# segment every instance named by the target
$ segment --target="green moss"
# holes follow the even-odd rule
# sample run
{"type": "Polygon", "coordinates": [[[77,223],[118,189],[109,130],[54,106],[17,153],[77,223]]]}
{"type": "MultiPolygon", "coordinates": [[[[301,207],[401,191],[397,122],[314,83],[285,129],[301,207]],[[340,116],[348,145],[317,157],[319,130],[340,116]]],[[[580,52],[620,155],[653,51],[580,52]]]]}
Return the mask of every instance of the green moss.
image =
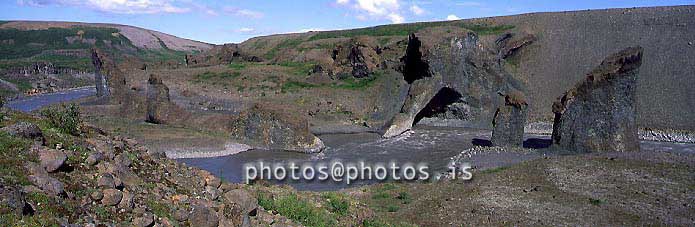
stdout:
{"type": "Polygon", "coordinates": [[[293,91],[301,89],[305,89],[310,88],[320,87],[320,85],[310,84],[310,83],[294,81],[289,81],[285,83],[284,83],[280,90],[284,93],[286,92],[293,91]]]}
{"type": "Polygon", "coordinates": [[[222,72],[218,73],[212,72],[206,72],[195,76],[194,82],[201,83],[205,82],[215,84],[219,82],[220,83],[225,83],[238,77],[241,76],[241,72],[222,72]]]}
{"type": "Polygon", "coordinates": [[[336,226],[337,222],[334,216],[330,213],[315,206],[311,203],[305,200],[299,198],[296,194],[284,195],[276,198],[272,198],[268,195],[261,192],[258,196],[258,204],[267,210],[273,210],[290,219],[309,227],[329,227],[336,226]]]}

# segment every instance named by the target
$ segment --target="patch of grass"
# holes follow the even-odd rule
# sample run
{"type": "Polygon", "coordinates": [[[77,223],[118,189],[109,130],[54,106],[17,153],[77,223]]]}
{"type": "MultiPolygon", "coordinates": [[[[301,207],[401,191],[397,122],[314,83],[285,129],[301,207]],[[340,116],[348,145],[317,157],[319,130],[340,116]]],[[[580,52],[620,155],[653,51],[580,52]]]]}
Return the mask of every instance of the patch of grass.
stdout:
{"type": "Polygon", "coordinates": [[[304,42],[304,40],[299,38],[288,38],[283,41],[268,51],[264,56],[267,59],[271,59],[276,57],[278,52],[284,49],[293,48],[297,47],[297,46],[303,42],[304,42]]]}
{"type": "Polygon", "coordinates": [[[501,166],[503,167],[499,167],[488,169],[481,171],[482,174],[489,174],[498,173],[508,169],[510,168],[507,166],[501,166]]]}
{"type": "Polygon", "coordinates": [[[27,140],[14,137],[4,132],[0,132],[0,177],[9,185],[29,185],[31,184],[27,178],[26,174],[22,167],[25,161],[31,159],[23,154],[24,151],[28,149],[31,142],[27,140]]]}
{"type": "Polygon", "coordinates": [[[359,79],[352,77],[346,78],[348,79],[342,80],[342,84],[336,84],[332,86],[335,88],[351,90],[360,90],[369,87],[371,87],[374,83],[380,77],[380,73],[379,72],[375,72],[374,74],[368,77],[359,79]]]}
{"type": "Polygon", "coordinates": [[[289,81],[285,83],[284,83],[281,88],[281,92],[285,93],[286,92],[293,91],[301,89],[305,89],[310,88],[320,87],[320,85],[317,85],[304,82],[293,81],[289,81]]]}
{"type": "Polygon", "coordinates": [[[335,217],[325,210],[323,210],[315,206],[310,202],[300,199],[296,194],[284,195],[274,198],[272,198],[263,193],[259,193],[258,198],[258,204],[267,210],[273,210],[284,216],[309,227],[332,227],[338,225],[335,217]]]}
{"type": "Polygon", "coordinates": [[[246,68],[247,67],[247,63],[233,62],[229,64],[228,67],[232,69],[238,70],[242,70],[246,68]]]}
{"type": "Polygon", "coordinates": [[[300,76],[304,75],[308,75],[312,68],[314,67],[315,63],[311,62],[282,62],[277,64],[277,65],[289,68],[289,72],[295,75],[299,75],[300,76]]]}
{"type": "Polygon", "coordinates": [[[213,81],[226,81],[234,79],[242,75],[241,74],[240,72],[223,72],[219,73],[211,72],[206,72],[201,74],[200,74],[195,77],[194,81],[199,83],[213,81]]]}
{"type": "Polygon", "coordinates": [[[337,214],[341,216],[345,216],[348,214],[349,206],[350,205],[348,200],[342,196],[337,193],[333,192],[326,192],[328,193],[323,193],[322,198],[326,199],[327,200],[327,204],[329,208],[331,213],[337,214]]]}
{"type": "Polygon", "coordinates": [[[154,214],[158,217],[171,217],[171,210],[170,210],[168,205],[159,202],[159,201],[152,199],[151,199],[146,202],[147,206],[152,212],[154,214]]]}
{"type": "Polygon", "coordinates": [[[591,204],[597,206],[598,206],[604,203],[603,201],[599,199],[595,199],[591,198],[590,201],[591,204]]]}
{"type": "Polygon", "coordinates": [[[398,196],[397,195],[397,199],[402,200],[400,201],[404,204],[408,204],[412,202],[412,199],[408,192],[400,192],[398,196]]]}
{"type": "Polygon", "coordinates": [[[308,39],[309,41],[333,38],[350,38],[360,36],[406,36],[425,28],[445,26],[455,26],[471,30],[479,35],[488,35],[499,34],[507,30],[515,28],[511,25],[497,25],[477,24],[473,24],[461,21],[447,22],[434,22],[420,23],[406,24],[386,25],[366,28],[334,31],[326,31],[320,32],[308,39]]]}
{"type": "Polygon", "coordinates": [[[75,104],[70,104],[68,105],[62,105],[59,107],[50,107],[45,109],[41,111],[41,115],[46,118],[51,126],[56,128],[65,133],[73,135],[79,135],[81,132],[81,126],[83,122],[80,113],[79,107],[75,104]]]}
{"type": "Polygon", "coordinates": [[[388,212],[397,212],[400,208],[399,206],[395,205],[388,205],[386,208],[388,212]]]}
{"type": "Polygon", "coordinates": [[[103,220],[110,220],[111,218],[111,214],[105,207],[101,206],[98,206],[94,208],[94,211],[98,219],[103,220]]]}

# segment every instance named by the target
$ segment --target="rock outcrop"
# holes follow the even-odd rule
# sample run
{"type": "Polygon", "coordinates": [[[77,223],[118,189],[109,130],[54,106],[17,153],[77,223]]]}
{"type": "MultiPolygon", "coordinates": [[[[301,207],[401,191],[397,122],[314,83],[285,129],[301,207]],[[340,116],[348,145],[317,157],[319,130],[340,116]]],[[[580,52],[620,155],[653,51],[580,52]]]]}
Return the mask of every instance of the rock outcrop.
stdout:
{"type": "Polygon", "coordinates": [[[517,34],[507,33],[496,40],[496,42],[499,47],[499,53],[501,58],[504,59],[511,57],[515,55],[517,51],[524,47],[529,45],[536,41],[536,37],[531,34],[517,34]]]}
{"type": "Polygon", "coordinates": [[[102,50],[97,48],[93,48],[91,56],[93,65],[95,69],[95,80],[97,91],[97,97],[115,97],[116,101],[120,101],[120,98],[125,95],[126,89],[127,91],[125,77],[123,73],[116,64],[114,60],[106,53],[102,50]]]}
{"type": "Polygon", "coordinates": [[[35,124],[26,122],[20,122],[0,129],[0,131],[6,132],[10,135],[32,140],[43,144],[45,141],[42,130],[35,124]]]}
{"type": "Polygon", "coordinates": [[[524,128],[526,124],[526,117],[528,105],[524,97],[520,92],[514,91],[504,95],[505,105],[498,108],[495,114],[493,122],[493,129],[491,141],[494,146],[512,146],[519,147],[523,145],[524,128]]]}
{"type": "Polygon", "coordinates": [[[159,76],[155,74],[151,74],[148,80],[147,95],[147,107],[146,122],[157,124],[161,124],[169,122],[170,116],[169,117],[171,106],[173,105],[170,100],[169,89],[163,82],[159,76]]]}
{"type": "Polygon", "coordinates": [[[408,130],[424,118],[434,118],[451,117],[456,119],[446,119],[461,121],[472,126],[481,126],[488,125],[499,103],[497,91],[524,90],[522,83],[504,70],[494,48],[488,48],[481,43],[475,33],[458,27],[439,27],[426,29],[409,36],[405,55],[401,60],[403,77],[410,87],[404,103],[401,109],[385,127],[383,137],[392,137],[400,134],[408,130]]]}
{"type": "Polygon", "coordinates": [[[277,149],[310,153],[321,152],[324,148],[323,142],[309,131],[309,127],[307,119],[300,115],[293,113],[291,108],[279,106],[271,106],[260,104],[255,104],[254,106],[242,112],[239,116],[232,120],[230,129],[233,136],[241,142],[262,149],[277,149]]]}
{"type": "Polygon", "coordinates": [[[625,151],[638,151],[640,147],[638,135],[638,127],[636,121],[636,94],[638,74],[642,61],[642,48],[638,46],[625,49],[608,57],[596,68],[588,74],[585,79],[569,90],[553,104],[553,111],[555,115],[553,130],[553,143],[566,150],[580,152],[625,151]]]}

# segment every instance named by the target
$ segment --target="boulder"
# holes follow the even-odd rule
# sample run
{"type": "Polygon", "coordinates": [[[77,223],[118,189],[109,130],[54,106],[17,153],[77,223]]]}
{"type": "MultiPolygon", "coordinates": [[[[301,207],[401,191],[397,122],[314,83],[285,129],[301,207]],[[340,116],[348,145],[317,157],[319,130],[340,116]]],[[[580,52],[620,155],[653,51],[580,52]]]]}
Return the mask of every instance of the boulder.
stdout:
{"type": "Polygon", "coordinates": [[[40,162],[42,167],[48,172],[54,172],[58,171],[58,169],[64,165],[67,159],[67,155],[61,151],[55,150],[56,149],[41,148],[38,152],[40,162]]]}
{"type": "Polygon", "coordinates": [[[40,174],[38,175],[30,175],[28,178],[31,183],[46,193],[52,195],[56,196],[64,194],[64,187],[63,183],[56,179],[45,174],[40,174]]]}
{"type": "Polygon", "coordinates": [[[92,153],[86,158],[85,163],[88,165],[93,166],[104,160],[105,157],[104,157],[103,153],[99,152],[95,152],[93,153],[92,153]]]}
{"type": "Polygon", "coordinates": [[[149,227],[154,225],[155,224],[154,215],[148,212],[146,212],[142,214],[142,216],[134,218],[132,222],[133,226],[138,227],[149,227]]]}
{"type": "Polygon", "coordinates": [[[524,128],[526,124],[526,117],[528,105],[523,95],[517,91],[504,95],[505,102],[504,106],[499,107],[496,112],[492,123],[493,125],[493,131],[491,141],[494,146],[508,146],[521,147],[523,144],[524,128]]]}
{"type": "Polygon", "coordinates": [[[310,132],[308,122],[306,118],[289,107],[278,105],[273,106],[260,104],[257,104],[252,107],[244,111],[231,122],[231,133],[237,140],[260,149],[278,149],[310,153],[314,153],[322,151],[325,147],[323,143],[320,139],[310,132]]]}
{"type": "Polygon", "coordinates": [[[106,189],[112,189],[116,187],[115,181],[115,177],[112,174],[106,173],[99,177],[97,181],[97,185],[99,188],[106,189]]]}
{"type": "Polygon", "coordinates": [[[103,199],[102,197],[101,202],[104,206],[114,206],[118,205],[121,201],[123,197],[123,192],[120,191],[115,189],[106,189],[102,191],[103,195],[103,199]]]}
{"type": "Polygon", "coordinates": [[[21,122],[5,127],[0,130],[14,136],[20,137],[36,141],[45,142],[45,139],[43,135],[42,131],[36,124],[25,122],[21,122]]]}
{"type": "Polygon", "coordinates": [[[253,213],[258,207],[257,199],[253,196],[247,190],[243,189],[234,189],[224,194],[225,202],[233,204],[238,204],[241,209],[241,211],[245,214],[253,213]]]}
{"type": "Polygon", "coordinates": [[[205,227],[217,227],[219,224],[219,217],[217,213],[211,208],[205,206],[199,205],[195,205],[188,219],[190,226],[205,227]]]}
{"type": "Polygon", "coordinates": [[[26,202],[25,195],[23,191],[19,188],[13,186],[5,185],[0,178],[0,207],[4,208],[8,208],[13,213],[18,216],[30,214],[34,212],[32,206],[26,202]]]}
{"type": "Polygon", "coordinates": [[[573,88],[569,90],[553,104],[553,111],[555,115],[552,138],[554,144],[565,150],[580,152],[627,151],[639,151],[640,147],[638,135],[638,127],[636,121],[636,93],[639,69],[642,63],[642,48],[638,46],[625,49],[608,57],[573,88]]]}

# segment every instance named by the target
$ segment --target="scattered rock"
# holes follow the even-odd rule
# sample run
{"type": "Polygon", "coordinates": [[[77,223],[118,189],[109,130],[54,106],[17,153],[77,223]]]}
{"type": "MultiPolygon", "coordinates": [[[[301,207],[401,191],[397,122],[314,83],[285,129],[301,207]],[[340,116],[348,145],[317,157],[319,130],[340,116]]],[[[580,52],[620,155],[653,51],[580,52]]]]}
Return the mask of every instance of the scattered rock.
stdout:
{"type": "Polygon", "coordinates": [[[257,199],[251,195],[252,194],[244,189],[234,189],[224,194],[225,201],[229,203],[238,204],[244,213],[244,214],[248,214],[254,212],[258,207],[257,199]]]}
{"type": "Polygon", "coordinates": [[[38,126],[32,123],[24,122],[20,122],[3,128],[0,131],[3,131],[9,134],[9,135],[16,136],[36,141],[40,141],[42,144],[46,141],[41,130],[38,126]]]}
{"type": "Polygon", "coordinates": [[[0,207],[5,208],[10,208],[11,212],[18,216],[25,215],[33,214],[35,210],[31,205],[27,203],[25,199],[25,195],[20,188],[5,185],[0,178],[0,207]]]}
{"type": "Polygon", "coordinates": [[[41,174],[39,175],[30,175],[28,178],[30,182],[39,188],[46,193],[54,196],[61,195],[64,193],[64,187],[63,183],[56,179],[47,175],[41,174]]]}
{"type": "Polygon", "coordinates": [[[50,172],[54,172],[64,165],[67,159],[67,155],[60,151],[52,149],[43,148],[39,150],[39,158],[41,165],[46,171],[50,172]]]}
{"type": "Polygon", "coordinates": [[[101,201],[102,204],[106,206],[115,206],[119,204],[123,197],[123,193],[121,191],[114,189],[107,189],[103,190],[103,197],[101,201]]]}
{"type": "Polygon", "coordinates": [[[108,173],[107,173],[100,176],[97,181],[97,185],[99,188],[106,189],[112,189],[116,187],[115,180],[115,178],[112,174],[108,173]]]}
{"type": "Polygon", "coordinates": [[[91,153],[87,158],[85,162],[88,165],[93,166],[104,160],[104,155],[100,152],[93,152],[95,153],[91,153]]]}
{"type": "Polygon", "coordinates": [[[146,212],[140,217],[138,217],[133,219],[132,224],[137,227],[149,227],[154,225],[155,224],[154,219],[154,215],[150,213],[146,212]]]}
{"type": "Polygon", "coordinates": [[[609,151],[639,151],[640,147],[638,133],[638,127],[636,123],[636,100],[637,78],[642,61],[642,47],[630,47],[608,57],[582,81],[568,91],[553,104],[553,111],[555,115],[553,130],[553,143],[567,150],[580,152],[609,151]]]}
{"type": "Polygon", "coordinates": [[[526,119],[526,114],[528,105],[523,95],[519,91],[514,91],[504,95],[505,101],[505,105],[498,108],[492,123],[494,128],[493,131],[491,141],[494,146],[514,146],[519,147],[523,145],[524,130],[526,119]]]}
{"type": "Polygon", "coordinates": [[[118,208],[119,208],[125,211],[132,211],[135,205],[134,200],[134,194],[128,191],[124,191],[123,194],[121,201],[118,204],[118,208]]]}
{"type": "Polygon", "coordinates": [[[104,195],[101,191],[97,190],[96,190],[91,193],[90,194],[90,198],[94,201],[101,201],[99,200],[103,199],[104,195]]]}
{"type": "Polygon", "coordinates": [[[194,206],[188,220],[191,226],[204,227],[217,227],[219,224],[219,218],[216,212],[210,208],[200,205],[196,205],[198,206],[194,206]]]}
{"type": "Polygon", "coordinates": [[[177,209],[173,212],[172,216],[176,221],[183,222],[188,220],[189,215],[189,211],[188,211],[184,209],[177,209]]]}

